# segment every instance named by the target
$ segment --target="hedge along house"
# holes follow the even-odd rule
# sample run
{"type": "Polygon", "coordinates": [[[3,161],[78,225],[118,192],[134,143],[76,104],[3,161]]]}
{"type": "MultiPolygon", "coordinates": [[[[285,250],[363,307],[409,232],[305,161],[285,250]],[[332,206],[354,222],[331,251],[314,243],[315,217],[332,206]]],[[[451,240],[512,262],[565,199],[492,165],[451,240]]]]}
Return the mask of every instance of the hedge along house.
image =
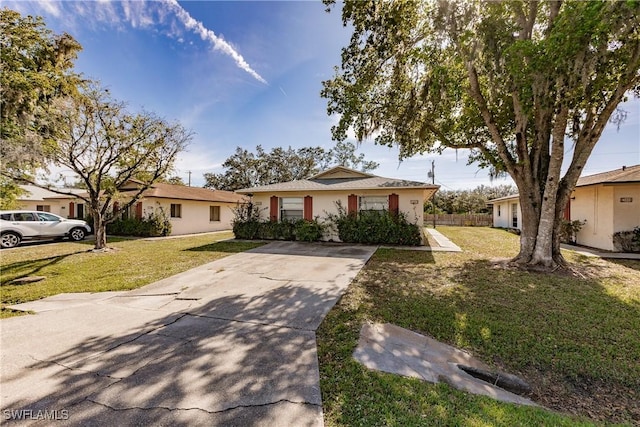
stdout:
{"type": "MultiPolygon", "coordinates": [[[[124,218],[136,218],[141,219],[150,215],[160,209],[169,217],[172,227],[171,235],[179,235],[227,230],[231,229],[234,216],[234,210],[238,204],[246,201],[246,197],[228,191],[216,190],[163,183],[155,183],[148,189],[144,191],[143,196],[139,201],[121,214],[124,218]]],[[[135,181],[130,181],[119,190],[125,200],[127,193],[137,192],[137,185],[135,181]]],[[[114,206],[116,212],[119,208],[117,201],[114,206]]]]}
{"type": "MultiPolygon", "coordinates": [[[[251,196],[254,207],[260,210],[261,219],[274,221],[304,219],[309,220],[326,218],[328,214],[338,214],[338,205],[342,206],[348,213],[356,213],[362,210],[384,210],[394,213],[404,213],[408,221],[422,227],[424,202],[430,199],[440,186],[419,182],[380,177],[340,166],[336,166],[307,179],[267,185],[237,190],[237,193],[251,196]]],[[[337,239],[336,235],[329,238],[337,239]]]]}
{"type": "Polygon", "coordinates": [[[570,199],[569,210],[571,220],[585,221],[576,238],[576,244],[607,250],[614,250],[613,235],[617,232],[631,231],[636,227],[640,227],[640,165],[635,165],[597,174],[579,178],[570,199]]]}

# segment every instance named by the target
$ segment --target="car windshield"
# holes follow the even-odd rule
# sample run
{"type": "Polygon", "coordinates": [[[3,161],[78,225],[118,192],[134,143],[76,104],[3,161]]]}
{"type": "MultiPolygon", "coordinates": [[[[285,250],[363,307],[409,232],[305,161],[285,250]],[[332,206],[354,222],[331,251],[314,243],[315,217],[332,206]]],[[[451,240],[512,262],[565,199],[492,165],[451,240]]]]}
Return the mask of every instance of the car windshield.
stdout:
{"type": "Polygon", "coordinates": [[[37,214],[38,216],[40,221],[60,221],[60,218],[55,215],[47,213],[39,213],[37,214]]]}

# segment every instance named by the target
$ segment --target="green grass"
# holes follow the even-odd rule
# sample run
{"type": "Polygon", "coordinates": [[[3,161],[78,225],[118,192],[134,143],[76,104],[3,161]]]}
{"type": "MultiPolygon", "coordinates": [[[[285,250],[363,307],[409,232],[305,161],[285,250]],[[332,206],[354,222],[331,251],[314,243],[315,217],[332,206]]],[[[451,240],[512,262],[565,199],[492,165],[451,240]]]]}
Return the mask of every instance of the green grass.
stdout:
{"type": "Polygon", "coordinates": [[[505,231],[486,228],[438,227],[440,231],[464,249],[463,253],[434,253],[379,249],[325,320],[317,333],[325,420],[327,426],[429,425],[472,426],[587,425],[602,423],[640,424],[640,261],[611,262],[567,252],[565,256],[583,278],[563,273],[552,274],[530,273],[508,268],[493,261],[515,256],[518,249],[518,237],[505,231]],[[365,369],[352,358],[362,324],[367,321],[392,323],[465,349],[496,368],[519,375],[533,386],[532,399],[549,410],[500,403],[488,398],[463,393],[441,384],[437,385],[365,369]]]}
{"type": "Polygon", "coordinates": [[[35,300],[60,293],[116,291],[134,289],[205,263],[259,246],[263,243],[218,241],[234,237],[230,232],[213,235],[203,235],[191,237],[151,240],[109,240],[108,246],[115,250],[108,252],[96,253],[89,251],[94,247],[91,242],[67,242],[21,247],[11,250],[0,251],[0,282],[2,310],[0,317],[9,317],[20,313],[7,309],[5,305],[35,300]],[[45,276],[45,280],[28,284],[16,285],[10,284],[13,280],[28,276],[45,276]]]}

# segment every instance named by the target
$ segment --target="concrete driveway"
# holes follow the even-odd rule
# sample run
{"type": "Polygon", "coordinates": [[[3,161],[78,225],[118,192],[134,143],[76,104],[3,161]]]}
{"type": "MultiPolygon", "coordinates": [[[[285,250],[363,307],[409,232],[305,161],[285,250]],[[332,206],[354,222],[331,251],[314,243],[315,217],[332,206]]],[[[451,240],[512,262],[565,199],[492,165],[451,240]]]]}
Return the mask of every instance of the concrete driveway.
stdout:
{"type": "Polygon", "coordinates": [[[53,418],[63,425],[173,425],[318,426],[323,424],[315,332],[322,320],[375,250],[376,247],[275,242],[257,249],[227,257],[133,291],[90,294],[64,294],[13,307],[37,311],[36,315],[1,320],[1,416],[4,422],[50,424],[53,418]]]}

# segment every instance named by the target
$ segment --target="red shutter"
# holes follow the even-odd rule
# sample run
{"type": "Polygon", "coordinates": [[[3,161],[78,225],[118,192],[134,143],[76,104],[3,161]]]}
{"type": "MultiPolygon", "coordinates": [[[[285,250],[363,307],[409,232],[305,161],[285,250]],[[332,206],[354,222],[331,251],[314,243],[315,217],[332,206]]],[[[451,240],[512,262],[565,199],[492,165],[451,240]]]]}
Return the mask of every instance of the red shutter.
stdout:
{"type": "Polygon", "coordinates": [[[389,196],[389,209],[390,213],[394,215],[398,215],[399,213],[399,196],[396,194],[392,194],[390,195],[389,196]]]}
{"type": "Polygon", "coordinates": [[[75,214],[75,210],[74,209],[75,205],[74,202],[70,202],[69,205],[69,209],[68,218],[74,218],[75,214]]]}
{"type": "Polygon", "coordinates": [[[278,219],[278,215],[279,201],[277,196],[271,196],[270,201],[270,220],[273,221],[277,221],[278,219]]]}
{"type": "Polygon", "coordinates": [[[568,221],[571,221],[571,200],[568,200],[565,208],[563,212],[563,218],[568,221]]]}
{"type": "Polygon", "coordinates": [[[348,196],[348,208],[347,212],[350,216],[351,214],[356,215],[357,213],[358,203],[358,199],[357,195],[353,194],[352,194],[348,196]]]}
{"type": "Polygon", "coordinates": [[[142,210],[142,202],[138,202],[136,205],[136,211],[135,213],[137,221],[142,219],[143,208],[142,210]]]}
{"type": "Polygon", "coordinates": [[[312,221],[313,219],[313,205],[312,196],[305,196],[304,199],[304,205],[303,216],[305,220],[312,221]]]}

